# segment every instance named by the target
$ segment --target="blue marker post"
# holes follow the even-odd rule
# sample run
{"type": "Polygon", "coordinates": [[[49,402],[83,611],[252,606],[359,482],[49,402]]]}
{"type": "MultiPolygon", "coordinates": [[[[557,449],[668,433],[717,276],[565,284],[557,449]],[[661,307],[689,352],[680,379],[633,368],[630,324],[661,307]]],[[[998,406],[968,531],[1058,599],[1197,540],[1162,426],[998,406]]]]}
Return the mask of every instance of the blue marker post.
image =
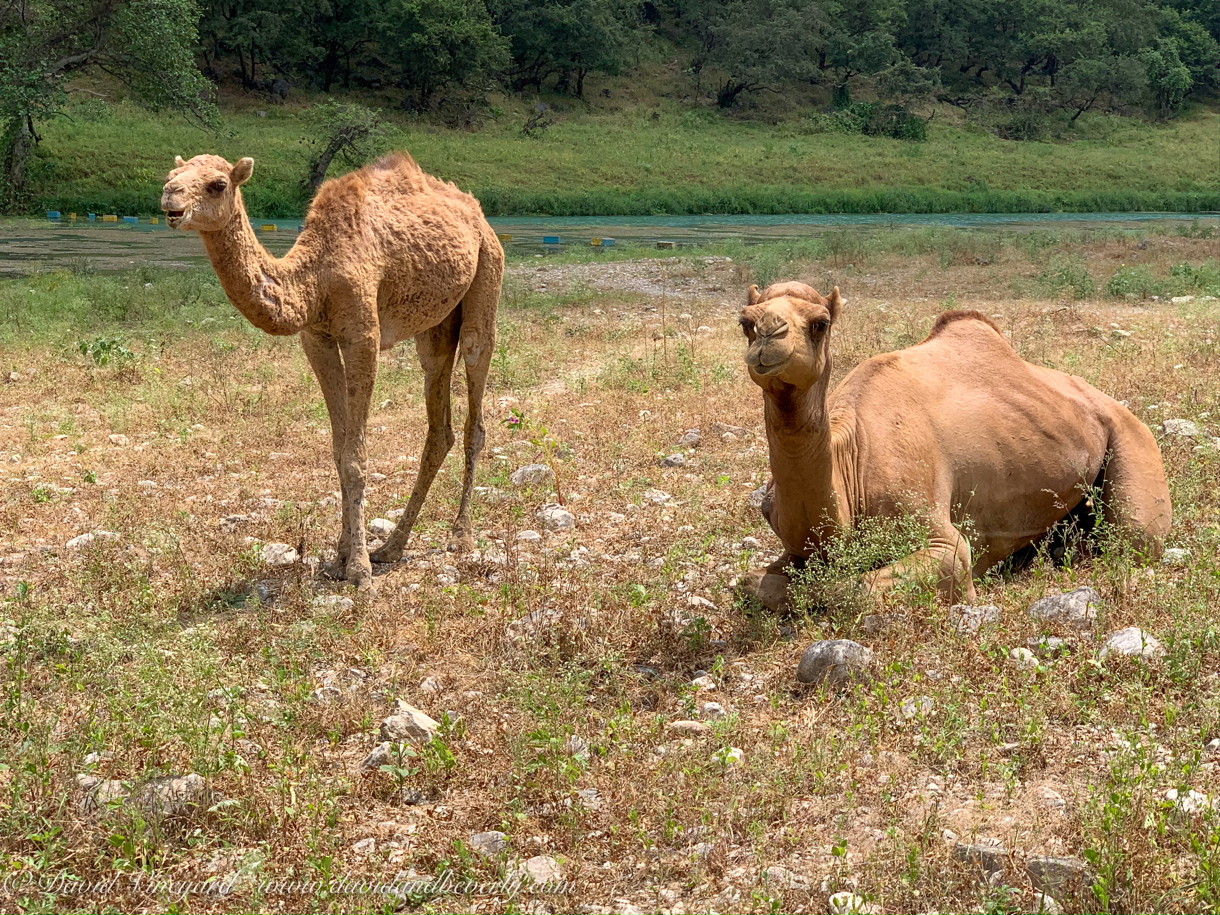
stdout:
{"type": "Polygon", "coordinates": [[[47,212],[47,218],[50,220],[57,220],[61,218],[61,211],[49,210],[47,212]]]}
{"type": "Polygon", "coordinates": [[[551,245],[556,246],[560,245],[560,236],[543,236],[542,241],[544,245],[551,245]]]}

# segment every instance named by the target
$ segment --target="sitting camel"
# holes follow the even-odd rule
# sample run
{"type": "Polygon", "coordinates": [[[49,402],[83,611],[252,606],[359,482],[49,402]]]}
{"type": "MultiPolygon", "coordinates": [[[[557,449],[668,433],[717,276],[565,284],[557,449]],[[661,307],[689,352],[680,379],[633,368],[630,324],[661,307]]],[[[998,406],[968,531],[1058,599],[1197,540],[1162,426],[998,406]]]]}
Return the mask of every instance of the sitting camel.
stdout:
{"type": "Polygon", "coordinates": [[[238,188],[252,176],[254,160],[245,157],[233,165],[218,156],[200,155],[186,162],[179,156],[165,183],[161,204],[171,228],[198,231],[228,298],[253,325],[272,335],[300,334],[304,352],[321,386],[331,422],[333,453],[341,484],[343,525],[332,573],[362,588],[372,587],[371,562],[397,561],[435,476],[452,445],[450,378],[458,351],[466,364],[469,406],[465,426],[465,465],[460,505],[453,529],[459,548],[474,547],[468,512],[475,466],[485,438],[481,403],[494,346],[496,316],[504,261],[503,250],[475,198],[423,172],[409,156],[396,153],[358,171],[325,183],[315,196],[296,244],[283,259],[271,256],[255,237],[238,188]],[[428,431],[415,484],[405,512],[383,546],[370,557],[365,538],[366,428],[380,351],[413,336],[424,373],[428,431]]]}
{"type": "Polygon", "coordinates": [[[1127,531],[1146,557],[1158,557],[1171,523],[1171,505],[1159,449],[1151,432],[1130,411],[1077,377],[1023,362],[989,319],[974,310],[942,313],[928,337],[917,346],[864,360],[829,394],[831,330],[841,311],[839,288],[824,298],[807,285],[790,281],[751,291],[739,321],[749,342],[745,359],[751,379],[762,389],[772,474],[762,511],[785,547],[785,556],[744,585],[771,610],[786,605],[790,569],[823,552],[833,534],[868,517],[892,517],[915,510],[927,514],[931,528],[928,548],[868,575],[866,585],[878,594],[916,566],[931,566],[938,574],[939,590],[948,600],[975,600],[973,578],[1046,534],[1097,487],[1105,520],[1127,531]],[[969,517],[969,542],[961,529],[969,517]]]}

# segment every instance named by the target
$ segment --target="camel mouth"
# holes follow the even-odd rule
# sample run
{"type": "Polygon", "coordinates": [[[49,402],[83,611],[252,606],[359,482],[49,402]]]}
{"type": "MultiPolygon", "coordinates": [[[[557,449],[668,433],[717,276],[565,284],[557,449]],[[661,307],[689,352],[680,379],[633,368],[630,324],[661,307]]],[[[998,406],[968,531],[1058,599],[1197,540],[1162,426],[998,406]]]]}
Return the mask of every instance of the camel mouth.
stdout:
{"type": "Polygon", "coordinates": [[[179,228],[185,219],[185,210],[166,210],[166,223],[171,228],[179,228]]]}

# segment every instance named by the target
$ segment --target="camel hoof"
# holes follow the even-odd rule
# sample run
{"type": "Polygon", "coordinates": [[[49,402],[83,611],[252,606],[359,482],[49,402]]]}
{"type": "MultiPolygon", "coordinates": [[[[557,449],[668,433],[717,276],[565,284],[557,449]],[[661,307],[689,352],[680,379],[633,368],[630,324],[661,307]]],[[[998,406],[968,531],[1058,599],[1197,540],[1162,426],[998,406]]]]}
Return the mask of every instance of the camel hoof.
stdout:
{"type": "Polygon", "coordinates": [[[748,574],[739,585],[740,593],[759,602],[769,611],[775,613],[787,612],[790,608],[788,593],[790,581],[786,575],[762,570],[757,570],[748,574]]]}
{"type": "Polygon", "coordinates": [[[362,563],[358,560],[350,560],[346,569],[346,579],[349,585],[356,587],[359,592],[366,592],[375,590],[370,561],[366,560],[362,563]]]}
{"type": "Polygon", "coordinates": [[[473,535],[468,532],[459,532],[455,531],[451,540],[448,546],[448,551],[452,552],[463,553],[474,551],[476,545],[473,535]]]}
{"type": "Polygon", "coordinates": [[[347,576],[347,561],[343,559],[336,559],[320,563],[318,567],[318,575],[324,578],[337,581],[344,580],[347,576]]]}

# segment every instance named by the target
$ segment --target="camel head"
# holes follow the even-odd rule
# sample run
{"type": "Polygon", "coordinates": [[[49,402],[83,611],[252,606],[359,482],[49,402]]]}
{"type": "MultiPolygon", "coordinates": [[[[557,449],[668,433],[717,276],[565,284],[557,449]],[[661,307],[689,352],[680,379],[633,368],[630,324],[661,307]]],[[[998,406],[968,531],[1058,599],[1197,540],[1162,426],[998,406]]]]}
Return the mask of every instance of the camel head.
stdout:
{"type": "Polygon", "coordinates": [[[186,162],[181,156],[175,157],[175,167],[167,177],[161,200],[161,209],[166,213],[168,225],[172,228],[201,231],[219,231],[226,226],[241,207],[238,187],[251,177],[254,163],[252,158],[241,158],[236,165],[231,165],[222,157],[211,155],[199,155],[186,162]]]}
{"type": "Polygon", "coordinates": [[[839,313],[842,302],[837,285],[828,297],[821,296],[810,286],[795,281],[772,285],[760,292],[756,285],[750,287],[747,305],[740,315],[740,324],[749,342],[745,359],[751,379],[766,391],[785,386],[805,390],[813,386],[829,369],[829,346],[830,330],[839,313]]]}

